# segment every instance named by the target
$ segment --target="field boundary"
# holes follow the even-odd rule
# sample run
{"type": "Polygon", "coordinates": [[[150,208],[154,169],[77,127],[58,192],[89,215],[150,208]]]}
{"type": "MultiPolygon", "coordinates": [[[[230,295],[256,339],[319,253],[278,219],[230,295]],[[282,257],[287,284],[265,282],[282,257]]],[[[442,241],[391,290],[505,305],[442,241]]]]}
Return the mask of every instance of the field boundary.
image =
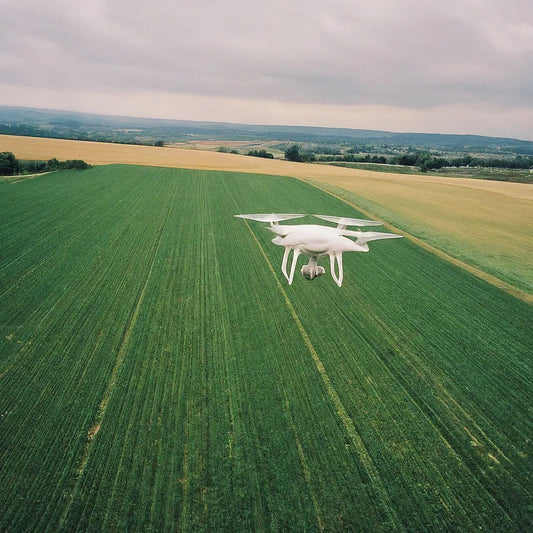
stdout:
{"type": "Polygon", "coordinates": [[[7,176],[0,176],[0,180],[8,182],[12,184],[18,183],[24,181],[45,175],[50,173],[54,171],[47,171],[45,172],[19,175],[7,176]]]}
{"type": "MultiPolygon", "coordinates": [[[[515,297],[529,304],[533,304],[533,295],[511,284],[504,281],[497,277],[454,257],[446,252],[407,232],[398,228],[388,222],[383,222],[383,226],[388,229],[404,236],[412,242],[442,259],[468,272],[515,297]]],[[[330,190],[324,184],[309,179],[294,177],[296,179],[310,185],[356,209],[369,218],[379,219],[380,217],[373,213],[361,207],[330,190]]],[[[343,189],[348,193],[351,191],[343,189]]]]}

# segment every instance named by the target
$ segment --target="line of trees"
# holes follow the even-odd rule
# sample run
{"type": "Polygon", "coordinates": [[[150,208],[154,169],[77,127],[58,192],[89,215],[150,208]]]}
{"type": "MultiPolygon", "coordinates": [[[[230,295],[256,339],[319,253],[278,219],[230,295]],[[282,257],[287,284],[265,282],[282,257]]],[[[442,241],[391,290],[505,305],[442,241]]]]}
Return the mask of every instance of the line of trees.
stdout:
{"type": "Polygon", "coordinates": [[[42,128],[37,126],[22,124],[14,124],[0,123],[0,134],[19,136],[25,136],[77,140],[96,142],[104,142],[118,144],[125,144],[145,146],[164,146],[164,141],[158,140],[152,140],[154,135],[149,129],[132,133],[119,130],[108,131],[109,128],[103,128],[102,131],[95,131],[88,129],[65,126],[60,127],[52,126],[42,128]]]}
{"type": "Polygon", "coordinates": [[[425,150],[416,152],[393,156],[388,158],[384,156],[357,155],[353,153],[347,153],[335,156],[331,155],[321,156],[316,160],[320,162],[348,162],[375,163],[417,167],[423,171],[434,170],[446,167],[478,167],[512,169],[533,169],[533,156],[517,156],[514,158],[482,158],[474,157],[468,154],[459,157],[449,158],[436,156],[425,150]]]}
{"type": "Polygon", "coordinates": [[[272,153],[265,151],[267,150],[261,149],[263,150],[252,150],[247,153],[248,156],[258,157],[262,158],[273,159],[274,157],[272,153]]]}
{"type": "Polygon", "coordinates": [[[230,149],[225,146],[220,146],[217,151],[221,153],[225,153],[238,154],[238,151],[234,149],[230,149]]]}
{"type": "Polygon", "coordinates": [[[5,176],[9,176],[21,174],[37,173],[44,172],[67,169],[76,169],[80,170],[92,167],[82,160],[74,160],[60,161],[55,158],[45,161],[23,160],[18,160],[12,152],[0,152],[0,175],[5,176]]]}
{"type": "Polygon", "coordinates": [[[310,152],[311,151],[302,150],[300,146],[295,143],[288,148],[284,151],[285,159],[290,161],[297,162],[312,162],[316,161],[316,157],[314,153],[310,152]]]}

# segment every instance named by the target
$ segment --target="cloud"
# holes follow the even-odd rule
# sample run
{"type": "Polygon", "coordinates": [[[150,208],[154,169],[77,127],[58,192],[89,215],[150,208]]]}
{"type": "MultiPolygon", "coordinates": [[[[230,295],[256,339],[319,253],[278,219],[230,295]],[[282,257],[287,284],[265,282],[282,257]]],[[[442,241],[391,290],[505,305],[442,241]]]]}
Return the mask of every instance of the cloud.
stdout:
{"type": "Polygon", "coordinates": [[[0,66],[4,83],[37,91],[93,95],[96,102],[99,94],[145,95],[166,94],[199,99],[256,101],[256,108],[291,105],[302,110],[310,106],[324,106],[340,110],[378,107],[431,113],[446,106],[466,108],[480,106],[494,111],[531,109],[533,89],[533,4],[527,0],[509,0],[504,4],[496,0],[450,0],[445,3],[435,0],[377,0],[361,5],[351,0],[272,2],[257,4],[242,0],[188,0],[179,2],[126,0],[95,0],[81,4],[60,0],[43,2],[6,0],[3,7],[3,31],[0,40],[0,66]]]}

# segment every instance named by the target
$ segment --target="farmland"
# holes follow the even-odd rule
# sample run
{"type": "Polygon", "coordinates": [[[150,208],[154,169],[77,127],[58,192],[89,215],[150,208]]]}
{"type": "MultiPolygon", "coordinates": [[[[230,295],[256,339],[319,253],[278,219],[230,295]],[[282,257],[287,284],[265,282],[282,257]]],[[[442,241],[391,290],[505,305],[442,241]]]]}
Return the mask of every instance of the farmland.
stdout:
{"type": "Polygon", "coordinates": [[[453,531],[523,531],[531,528],[531,318],[531,306],[443,260],[406,239],[374,243],[369,254],[345,254],[345,282],[340,290],[327,275],[311,283],[299,276],[288,287],[279,269],[281,252],[262,225],[233,218],[234,213],[284,211],[360,216],[357,211],[313,186],[290,178],[229,172],[109,165],[80,172],[63,171],[16,183],[0,182],[0,243],[0,531],[167,531],[453,531]]]}
{"type": "Polygon", "coordinates": [[[477,274],[487,273],[486,279],[501,286],[529,301],[533,300],[533,266],[531,260],[533,253],[533,218],[529,215],[533,209],[533,186],[529,184],[462,178],[449,178],[433,175],[405,175],[319,165],[297,163],[206,151],[112,144],[0,135],[1,150],[11,151],[21,159],[81,159],[95,165],[115,163],[137,164],[209,170],[223,170],[274,175],[292,176],[315,183],[376,216],[393,223],[395,227],[422,238],[424,242],[462,262],[464,268],[477,267],[477,274]]]}

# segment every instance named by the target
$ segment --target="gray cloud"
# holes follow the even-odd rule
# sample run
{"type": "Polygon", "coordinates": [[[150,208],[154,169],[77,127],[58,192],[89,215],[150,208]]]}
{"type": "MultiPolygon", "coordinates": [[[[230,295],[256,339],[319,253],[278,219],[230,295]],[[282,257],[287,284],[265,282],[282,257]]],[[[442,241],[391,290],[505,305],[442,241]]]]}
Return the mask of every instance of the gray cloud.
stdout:
{"type": "Polygon", "coordinates": [[[93,0],[82,5],[65,0],[46,2],[5,0],[3,4],[3,31],[0,37],[0,65],[3,83],[44,90],[112,92],[147,91],[218,97],[258,99],[288,103],[357,106],[379,105],[423,109],[437,106],[480,103],[516,108],[533,106],[533,3],[527,0],[382,0],[362,4],[347,0],[285,2],[276,0],[259,5],[243,0],[195,0],[185,1],[93,0]]]}

